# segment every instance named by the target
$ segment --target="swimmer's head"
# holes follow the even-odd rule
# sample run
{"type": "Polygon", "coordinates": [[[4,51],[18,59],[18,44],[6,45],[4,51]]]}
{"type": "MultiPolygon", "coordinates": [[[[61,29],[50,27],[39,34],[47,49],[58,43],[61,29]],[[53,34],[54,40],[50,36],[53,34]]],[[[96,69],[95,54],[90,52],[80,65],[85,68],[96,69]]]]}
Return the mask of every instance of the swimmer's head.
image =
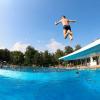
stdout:
{"type": "Polygon", "coordinates": [[[78,70],[76,73],[77,74],[79,74],[78,70]]]}
{"type": "Polygon", "coordinates": [[[66,18],[66,16],[62,16],[62,18],[66,18]]]}

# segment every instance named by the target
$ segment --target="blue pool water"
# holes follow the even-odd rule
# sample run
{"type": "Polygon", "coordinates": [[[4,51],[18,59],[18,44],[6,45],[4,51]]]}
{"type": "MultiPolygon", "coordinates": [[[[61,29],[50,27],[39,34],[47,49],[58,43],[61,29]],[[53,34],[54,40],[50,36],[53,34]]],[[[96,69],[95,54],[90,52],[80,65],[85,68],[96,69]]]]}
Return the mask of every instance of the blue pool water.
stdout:
{"type": "Polygon", "coordinates": [[[54,69],[49,69],[44,71],[43,69],[37,72],[25,71],[21,71],[23,72],[7,70],[0,69],[0,100],[100,100],[100,70],[82,70],[81,69],[80,74],[76,74],[77,70],[63,70],[63,71],[59,69],[55,71],[54,69]]]}

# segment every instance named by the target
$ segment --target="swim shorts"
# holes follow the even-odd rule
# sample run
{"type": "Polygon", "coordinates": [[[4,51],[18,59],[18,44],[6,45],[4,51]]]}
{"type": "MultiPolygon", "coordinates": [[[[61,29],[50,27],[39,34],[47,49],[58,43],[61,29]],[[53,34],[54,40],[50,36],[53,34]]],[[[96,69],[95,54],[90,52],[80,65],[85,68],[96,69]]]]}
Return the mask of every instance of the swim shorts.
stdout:
{"type": "Polygon", "coordinates": [[[65,25],[64,24],[63,29],[68,30],[72,31],[71,30],[71,29],[70,25],[65,25]]]}

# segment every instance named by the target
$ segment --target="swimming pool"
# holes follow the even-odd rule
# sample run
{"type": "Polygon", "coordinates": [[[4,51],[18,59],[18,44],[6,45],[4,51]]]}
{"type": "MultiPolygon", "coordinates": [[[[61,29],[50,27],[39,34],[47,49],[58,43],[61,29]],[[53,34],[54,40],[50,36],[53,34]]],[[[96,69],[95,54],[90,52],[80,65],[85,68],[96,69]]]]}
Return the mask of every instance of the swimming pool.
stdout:
{"type": "Polygon", "coordinates": [[[100,70],[82,70],[81,69],[80,74],[76,74],[76,71],[78,70],[66,70],[60,71],[60,68],[59,71],[55,71],[52,68],[51,70],[46,72],[42,69],[41,71],[35,72],[26,71],[18,72],[20,71],[15,71],[0,69],[0,100],[100,100],[100,70]],[[53,71],[51,71],[52,69],[53,71]]]}

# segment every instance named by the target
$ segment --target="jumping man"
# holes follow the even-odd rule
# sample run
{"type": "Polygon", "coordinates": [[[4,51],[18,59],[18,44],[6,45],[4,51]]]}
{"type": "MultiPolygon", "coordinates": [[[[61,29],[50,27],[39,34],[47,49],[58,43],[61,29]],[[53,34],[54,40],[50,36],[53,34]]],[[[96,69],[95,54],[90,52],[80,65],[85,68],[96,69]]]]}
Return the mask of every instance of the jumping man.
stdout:
{"type": "Polygon", "coordinates": [[[71,30],[71,28],[69,24],[71,22],[77,22],[74,20],[70,20],[68,19],[64,16],[62,16],[61,20],[60,20],[57,22],[55,22],[55,25],[59,25],[57,24],[62,23],[63,27],[64,38],[65,38],[66,40],[67,36],[69,36],[70,40],[73,40],[73,34],[71,30]]]}

